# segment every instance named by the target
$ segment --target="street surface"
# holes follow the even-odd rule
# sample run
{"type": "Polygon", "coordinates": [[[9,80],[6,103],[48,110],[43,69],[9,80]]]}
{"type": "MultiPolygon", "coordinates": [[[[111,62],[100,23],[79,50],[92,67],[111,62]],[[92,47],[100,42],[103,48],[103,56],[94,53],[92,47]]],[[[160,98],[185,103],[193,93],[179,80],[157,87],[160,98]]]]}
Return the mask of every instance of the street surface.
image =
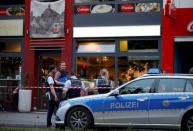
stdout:
{"type": "MultiPolygon", "coordinates": [[[[17,127],[34,128],[46,128],[46,117],[47,113],[45,112],[33,112],[27,113],[11,112],[0,112],[0,127],[17,127]]],[[[142,129],[133,129],[130,131],[162,131],[164,130],[142,129]]],[[[55,116],[53,116],[52,119],[52,123],[54,123],[54,120],[55,116]]],[[[120,130],[122,129],[112,129],[112,131],[115,131],[120,130]]],[[[68,127],[67,130],[69,130],[68,127]]]]}

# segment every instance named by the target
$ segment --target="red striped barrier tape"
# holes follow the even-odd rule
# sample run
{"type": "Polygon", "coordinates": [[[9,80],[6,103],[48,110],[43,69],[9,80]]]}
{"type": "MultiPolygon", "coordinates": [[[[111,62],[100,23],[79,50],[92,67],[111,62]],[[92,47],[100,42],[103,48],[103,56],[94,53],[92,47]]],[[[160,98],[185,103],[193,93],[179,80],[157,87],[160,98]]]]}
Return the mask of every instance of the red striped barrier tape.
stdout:
{"type": "MultiPolygon", "coordinates": [[[[0,86],[0,88],[8,88],[6,87],[10,88],[14,88],[19,87],[21,89],[31,89],[36,88],[34,89],[39,88],[46,89],[47,88],[51,88],[49,87],[36,87],[38,86],[31,87],[33,86],[29,87],[25,87],[13,86],[0,86]]],[[[82,87],[52,87],[55,88],[59,88],[63,89],[64,88],[69,88],[67,89],[71,88],[74,89],[78,89],[82,87]]],[[[99,88],[100,89],[111,89],[111,87],[95,87],[95,89],[99,88]]]]}

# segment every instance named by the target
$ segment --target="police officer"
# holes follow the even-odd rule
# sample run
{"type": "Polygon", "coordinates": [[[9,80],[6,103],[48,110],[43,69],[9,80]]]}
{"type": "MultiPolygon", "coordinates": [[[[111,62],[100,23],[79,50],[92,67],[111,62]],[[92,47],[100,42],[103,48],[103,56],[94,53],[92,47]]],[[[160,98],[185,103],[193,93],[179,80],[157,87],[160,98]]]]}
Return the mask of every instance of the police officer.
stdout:
{"type": "Polygon", "coordinates": [[[54,86],[55,85],[54,78],[53,79],[55,72],[56,74],[57,69],[54,65],[50,65],[48,71],[49,71],[48,73],[48,77],[47,75],[45,86],[47,87],[46,90],[46,95],[48,99],[48,104],[47,108],[48,106],[47,119],[47,127],[51,127],[52,123],[51,122],[52,115],[54,111],[54,107],[58,108],[59,103],[58,101],[58,97],[55,89],[54,86]]]}
{"type": "Polygon", "coordinates": [[[86,92],[85,86],[83,82],[79,79],[77,77],[74,72],[71,72],[71,76],[70,79],[65,82],[65,88],[69,89],[68,90],[66,94],[66,99],[70,99],[72,98],[79,97],[81,96],[81,92],[86,92]]]}
{"type": "Polygon", "coordinates": [[[56,90],[59,95],[59,101],[63,100],[63,95],[62,94],[64,85],[66,85],[64,83],[69,79],[68,72],[67,74],[66,67],[67,67],[65,62],[63,61],[61,61],[59,69],[56,73],[54,79],[57,87],[61,87],[56,89],[56,90]]]}
{"type": "Polygon", "coordinates": [[[99,76],[96,81],[96,86],[98,89],[98,93],[100,94],[107,93],[111,90],[112,86],[112,82],[113,81],[109,80],[109,76],[108,71],[107,69],[101,69],[100,72],[99,76]]]}

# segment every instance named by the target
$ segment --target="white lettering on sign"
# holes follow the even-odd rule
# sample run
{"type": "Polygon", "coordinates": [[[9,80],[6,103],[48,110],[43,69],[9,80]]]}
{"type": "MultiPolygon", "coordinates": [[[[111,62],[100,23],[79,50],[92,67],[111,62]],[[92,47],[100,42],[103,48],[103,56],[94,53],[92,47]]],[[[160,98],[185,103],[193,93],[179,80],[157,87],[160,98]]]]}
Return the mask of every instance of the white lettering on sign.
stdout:
{"type": "Polygon", "coordinates": [[[137,102],[117,102],[115,103],[111,103],[110,106],[111,109],[127,109],[138,108],[139,107],[139,103],[137,102]]]}
{"type": "Polygon", "coordinates": [[[189,32],[193,32],[193,21],[189,23],[187,27],[187,29],[189,32]]]}

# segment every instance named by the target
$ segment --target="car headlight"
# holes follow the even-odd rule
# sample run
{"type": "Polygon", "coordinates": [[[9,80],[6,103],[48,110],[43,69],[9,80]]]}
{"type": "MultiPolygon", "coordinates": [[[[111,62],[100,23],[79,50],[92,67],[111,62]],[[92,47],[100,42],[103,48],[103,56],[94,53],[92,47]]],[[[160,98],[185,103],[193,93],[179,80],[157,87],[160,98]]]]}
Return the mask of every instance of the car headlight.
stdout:
{"type": "Polygon", "coordinates": [[[65,101],[60,102],[59,107],[59,108],[63,106],[69,102],[67,100],[65,101]]]}

